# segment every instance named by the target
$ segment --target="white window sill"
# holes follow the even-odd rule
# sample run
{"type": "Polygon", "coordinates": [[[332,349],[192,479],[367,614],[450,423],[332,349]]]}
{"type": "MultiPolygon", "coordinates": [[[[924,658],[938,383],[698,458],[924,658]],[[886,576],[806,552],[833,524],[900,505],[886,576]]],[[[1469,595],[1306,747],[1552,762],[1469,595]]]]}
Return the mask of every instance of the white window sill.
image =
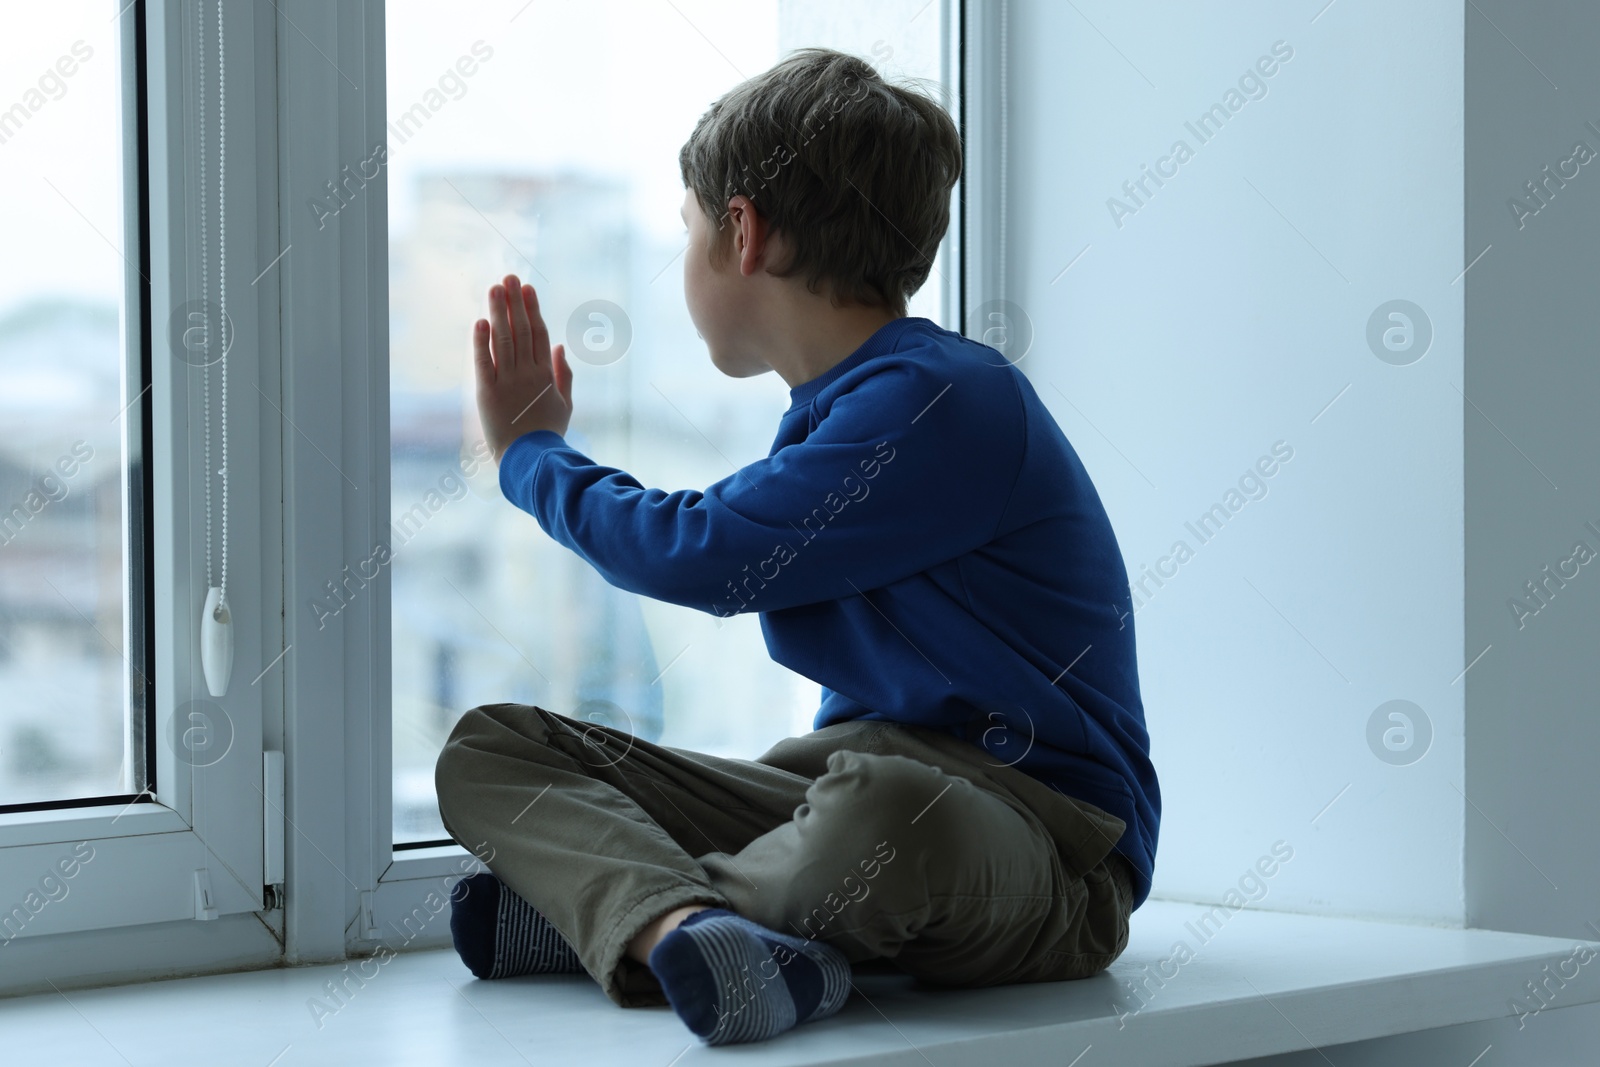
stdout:
{"type": "MultiPolygon", "coordinates": [[[[1510,1015],[1509,1001],[1571,954],[1578,942],[1517,934],[1248,911],[1234,914],[1194,956],[1137,1013],[1118,1018],[1139,1005],[1125,986],[1173,955],[1174,942],[1201,943],[1190,927],[1207,908],[1153,900],[1135,915],[1132,944],[1110,972],[1085,981],[958,991],[915,989],[903,975],[858,974],[856,995],[838,1016],[761,1045],[711,1051],[700,1046],[666,1009],[621,1010],[612,1006],[586,977],[546,976],[495,982],[474,982],[449,950],[407,953],[365,968],[373,977],[334,1013],[314,1018],[311,1001],[334,1006],[324,989],[357,965],[272,970],[77,992],[26,997],[0,1002],[0,1030],[17,1062],[88,1063],[127,1061],[264,1064],[377,1063],[452,1065],[579,1063],[586,1067],[727,1061],[774,1065],[833,1064],[917,1065],[1071,1064],[1091,1044],[1094,1067],[1206,1064],[1317,1047],[1510,1015]]],[[[1556,991],[1552,1008],[1600,1000],[1597,983],[1573,981],[1556,991]]]]}

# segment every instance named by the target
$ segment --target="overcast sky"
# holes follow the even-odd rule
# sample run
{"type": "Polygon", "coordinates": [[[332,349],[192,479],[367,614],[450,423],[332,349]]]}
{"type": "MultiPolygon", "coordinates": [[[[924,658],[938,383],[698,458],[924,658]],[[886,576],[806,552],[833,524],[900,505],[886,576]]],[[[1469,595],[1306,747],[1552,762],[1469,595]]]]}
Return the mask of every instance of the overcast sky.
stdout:
{"type": "Polygon", "coordinates": [[[108,0],[58,0],[48,5],[7,5],[5,33],[0,33],[0,113],[18,104],[44,104],[0,146],[0,316],[18,304],[43,294],[76,294],[119,304],[123,270],[120,201],[120,128],[117,91],[118,59],[112,20],[117,8],[108,0]],[[60,80],[55,64],[64,57],[72,58],[76,72],[60,80]],[[78,62],[71,49],[77,41],[92,53],[88,61],[78,62]],[[46,88],[31,98],[28,90],[39,90],[40,77],[46,77],[46,88]]]}
{"type": "MultiPolygon", "coordinates": [[[[480,41],[494,53],[473,75],[445,88],[447,102],[420,133],[393,150],[391,211],[396,228],[408,223],[410,181],[419,168],[505,167],[520,171],[567,167],[631,177],[637,224],[663,236],[682,231],[676,212],[683,193],[676,166],[676,151],[709,101],[742,78],[766,68],[777,58],[777,0],[590,0],[581,6],[545,0],[486,0],[446,5],[430,0],[390,0],[388,97],[391,115],[420,101],[480,41]]],[[[9,6],[0,45],[0,110],[39,104],[19,131],[0,145],[0,250],[0,314],[35,297],[60,293],[117,302],[123,270],[118,99],[119,67],[112,0],[58,0],[47,6],[9,6]],[[93,54],[57,83],[54,67],[79,42],[93,54]]]]}
{"type": "MultiPolygon", "coordinates": [[[[415,137],[391,149],[391,221],[397,231],[409,223],[411,179],[423,168],[501,167],[523,171],[567,167],[629,178],[636,226],[660,238],[682,233],[677,151],[708,103],[736,83],[771,66],[779,57],[779,0],[479,0],[469,4],[419,0],[389,0],[387,101],[392,116],[422,100],[479,41],[494,54],[470,77],[447,87],[446,102],[415,137]]],[[[123,268],[120,171],[119,60],[113,17],[126,0],[55,0],[49,5],[8,5],[0,47],[0,111],[44,102],[0,148],[0,315],[26,300],[55,293],[118,302],[123,268]],[[55,65],[77,45],[93,54],[57,82],[55,65]]],[[[784,9],[788,36],[869,53],[875,41],[890,40],[897,54],[887,67],[929,74],[936,8],[922,0],[880,0],[868,16],[847,0],[810,0],[784,9]]]]}
{"type": "Polygon", "coordinates": [[[636,225],[660,236],[683,231],[676,212],[683,195],[676,153],[709,103],[745,77],[769,68],[778,58],[777,1],[769,0],[590,0],[582,5],[541,0],[488,0],[446,8],[429,0],[391,0],[388,19],[388,104],[391,117],[411,108],[479,40],[494,53],[465,84],[465,94],[448,102],[416,136],[391,150],[391,226],[400,230],[409,223],[411,177],[420,168],[494,166],[523,171],[569,167],[631,179],[636,225]]]}

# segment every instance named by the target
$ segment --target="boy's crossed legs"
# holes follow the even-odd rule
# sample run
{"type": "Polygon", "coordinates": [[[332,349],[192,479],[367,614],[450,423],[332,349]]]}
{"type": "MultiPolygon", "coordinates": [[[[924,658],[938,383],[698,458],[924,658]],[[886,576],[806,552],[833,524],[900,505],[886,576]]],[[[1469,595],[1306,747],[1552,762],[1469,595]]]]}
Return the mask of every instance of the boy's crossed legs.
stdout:
{"type": "Polygon", "coordinates": [[[707,1041],[737,1040],[734,1015],[763,996],[763,986],[795,983],[777,973],[792,960],[809,961],[823,987],[812,1017],[833,1013],[847,994],[848,963],[881,958],[928,983],[963,987],[1084,977],[1107,967],[1126,945],[1132,891],[1123,860],[1109,849],[1124,827],[1101,809],[1065,797],[953,736],[898,724],[858,720],[782,741],[756,760],[729,759],[659,745],[533,707],[501,703],[471,710],[459,721],[438,762],[440,810],[453,837],[485,860],[496,876],[558,929],[609,998],[623,1007],[672,1003],[687,1022],[679,961],[698,961],[702,948],[739,974],[719,974],[714,1013],[718,1030],[707,1041]],[[713,909],[664,937],[655,956],[649,945],[688,907],[713,909]],[[751,923],[783,937],[754,943],[751,923]],[[730,937],[755,952],[721,951],[730,937]],[[770,949],[772,967],[748,966],[770,949]],[[640,956],[667,973],[658,977],[640,956]]]}

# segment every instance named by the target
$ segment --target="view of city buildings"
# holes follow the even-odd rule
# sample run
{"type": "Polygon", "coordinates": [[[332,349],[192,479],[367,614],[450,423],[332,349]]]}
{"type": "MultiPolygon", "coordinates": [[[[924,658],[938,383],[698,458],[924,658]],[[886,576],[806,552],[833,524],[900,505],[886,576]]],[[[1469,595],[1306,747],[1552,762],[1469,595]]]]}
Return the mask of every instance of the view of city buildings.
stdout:
{"type": "MultiPolygon", "coordinates": [[[[616,591],[501,496],[492,464],[482,460],[470,372],[470,324],[486,312],[486,288],[510,271],[536,286],[552,338],[574,348],[586,335],[603,349],[574,360],[576,408],[569,443],[651,487],[701,490],[766,454],[789,393],[775,374],[735,381],[715,371],[684,307],[678,148],[715,97],[802,44],[826,44],[857,52],[887,75],[936,76],[938,25],[921,3],[888,1],[869,16],[839,2],[687,0],[677,7],[616,0],[520,13],[522,0],[491,0],[460,10],[397,3],[389,9],[387,191],[390,220],[391,552],[393,661],[394,815],[397,841],[442,838],[432,784],[433,763],[454,721],[475,704],[525,702],[662,743],[747,758],[813,723],[819,688],[769,661],[755,614],[727,620],[616,591]],[[556,32],[573,41],[605,33],[607,49],[553,53],[539,43],[556,32]],[[504,134],[505,99],[522,101],[517,134],[504,134]]],[[[29,70],[81,35],[79,69],[51,107],[52,144],[32,125],[5,132],[0,192],[19,205],[0,280],[0,610],[0,805],[112,795],[135,789],[127,636],[125,404],[124,258],[118,124],[120,85],[110,24],[84,15],[82,27],[51,22],[0,46],[0,56],[29,70]]],[[[938,319],[937,276],[911,310],[938,319]]]]}
{"type": "Polygon", "coordinates": [[[629,226],[622,188],[574,175],[439,174],[422,178],[415,229],[391,246],[392,535],[399,546],[392,566],[397,835],[439,834],[431,769],[451,725],[470,706],[503,701],[527,703],[666,743],[750,756],[797,729],[809,729],[819,690],[768,660],[755,616],[724,621],[614,589],[501,495],[492,464],[475,460],[479,432],[470,376],[468,328],[484,312],[487,286],[510,271],[535,284],[554,342],[564,339],[573,312],[593,300],[610,301],[627,319],[627,331],[580,316],[573,336],[591,328],[632,333],[626,352],[575,363],[575,416],[567,439],[600,463],[623,468],[652,488],[703,488],[766,453],[788,393],[775,377],[719,383],[682,305],[680,245],[650,242],[629,226]],[[446,503],[428,512],[429,492],[446,503]]]}
{"type": "MultiPolygon", "coordinates": [[[[785,736],[810,731],[820,698],[818,685],[770,662],[755,615],[723,619],[615,590],[501,496],[491,464],[470,462],[478,435],[470,365],[470,326],[487,312],[487,288],[509,272],[535,286],[551,339],[575,349],[588,329],[627,347],[573,359],[575,413],[567,440],[599,463],[624,469],[649,488],[701,490],[768,453],[789,392],[776,374],[735,381],[715,371],[683,305],[678,149],[714,98],[798,46],[827,45],[860,54],[887,76],[916,77],[938,94],[937,13],[922,2],[893,0],[868,13],[844,3],[705,0],[682,8],[607,1],[550,15],[569,39],[606,39],[604,50],[562,53],[537,49],[535,38],[475,34],[477,25],[498,29],[519,5],[490,4],[472,22],[408,7],[391,10],[388,24],[390,116],[414,115],[389,148],[393,538],[401,544],[392,567],[395,840],[442,839],[432,779],[436,756],[459,715],[480,703],[525,702],[655,742],[751,759],[785,736]],[[456,92],[426,105],[430,86],[457,52],[475,57],[456,92]],[[509,137],[497,93],[533,103],[509,137]],[[613,306],[594,319],[595,300],[613,306]]],[[[916,299],[910,313],[940,319],[937,275],[916,299]]]]}
{"type": "Polygon", "coordinates": [[[127,757],[131,723],[125,627],[123,388],[124,333],[120,306],[128,268],[122,256],[121,101],[113,5],[68,4],[8,11],[6,34],[0,35],[0,198],[8,207],[0,269],[0,790],[0,804],[31,804],[130,793],[136,769],[127,757]]]}
{"type": "Polygon", "coordinates": [[[121,406],[118,369],[122,347],[116,306],[45,298],[15,306],[0,317],[0,425],[7,431],[0,435],[0,695],[0,804],[125,793],[130,769],[125,763],[127,672],[123,657],[122,459],[118,413],[121,406]]]}

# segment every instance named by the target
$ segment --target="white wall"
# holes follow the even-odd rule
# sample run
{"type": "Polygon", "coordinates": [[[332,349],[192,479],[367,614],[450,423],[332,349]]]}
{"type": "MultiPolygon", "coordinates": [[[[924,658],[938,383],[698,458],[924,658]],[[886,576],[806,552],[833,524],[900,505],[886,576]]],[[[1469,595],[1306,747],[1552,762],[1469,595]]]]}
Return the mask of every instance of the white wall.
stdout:
{"type": "Polygon", "coordinates": [[[1024,363],[1101,489],[1134,581],[1183,539],[1195,553],[1137,611],[1141,676],[1164,805],[1154,893],[1215,900],[1280,838],[1296,855],[1271,881],[1261,906],[1461,924],[1463,904],[1463,671],[1462,420],[1463,7],[1459,0],[1344,0],[1319,15],[1320,4],[1010,0],[1009,297],[1032,319],[1036,340],[1024,363]],[[1367,323],[1377,307],[1396,298],[1420,304],[1433,326],[1431,349],[1412,365],[1391,365],[1368,348],[1367,323]],[[1432,724],[1431,748],[1410,766],[1382,762],[1368,745],[1368,718],[1392,699],[1414,701],[1432,724]],[[1294,452],[1206,544],[1187,528],[1281,440],[1294,452]],[[1188,127],[1278,43],[1289,57],[1205,144],[1188,127]],[[1139,206],[1121,190],[1181,139],[1194,154],[1139,206]],[[1106,202],[1114,196],[1137,208],[1117,225],[1106,202]]]}
{"type": "MultiPolygon", "coordinates": [[[[1537,215],[1518,221],[1509,202],[1583,144],[1600,153],[1600,10],[1586,0],[1377,2],[1207,3],[1199,11],[1150,2],[1011,0],[1010,294],[1038,331],[1027,363],[1101,487],[1134,577],[1274,439],[1292,442],[1296,457],[1138,612],[1142,674],[1166,805],[1155,892],[1213,899],[1277,836],[1297,847],[1261,906],[1391,916],[1593,939],[1600,919],[1599,781],[1592,768],[1600,742],[1600,581],[1586,564],[1521,626],[1508,602],[1583,543],[1600,550],[1600,439],[1595,288],[1600,270],[1600,156],[1548,191],[1537,215]],[[1169,145],[1191,119],[1278,39],[1296,53],[1196,156],[1118,228],[1104,203],[1169,145]],[[1403,367],[1376,359],[1362,336],[1371,310],[1396,297],[1422,305],[1435,332],[1426,357],[1403,367]],[[1408,766],[1381,762],[1363,738],[1368,713],[1392,697],[1419,703],[1435,734],[1427,756],[1408,766]]],[[[1540,1013],[1326,1049],[1340,1063],[1590,1064],[1600,1011],[1546,990],[1540,1013]]],[[[1328,1062],[1323,1050],[1250,1062],[1282,1067],[1328,1062]]],[[[1507,989],[1508,1012],[1538,1005],[1528,988],[1507,989]]]]}

